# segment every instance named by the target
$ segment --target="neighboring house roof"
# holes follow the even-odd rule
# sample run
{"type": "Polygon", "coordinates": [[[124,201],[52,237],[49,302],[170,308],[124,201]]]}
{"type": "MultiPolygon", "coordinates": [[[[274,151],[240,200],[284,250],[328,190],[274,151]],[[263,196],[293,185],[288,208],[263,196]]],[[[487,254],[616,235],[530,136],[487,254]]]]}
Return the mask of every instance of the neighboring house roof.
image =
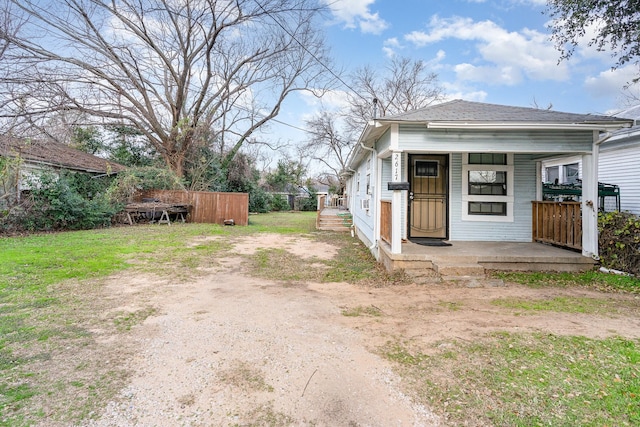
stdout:
{"type": "Polygon", "coordinates": [[[631,144],[638,145],[640,142],[640,127],[638,123],[640,120],[640,104],[617,113],[616,116],[633,120],[634,122],[633,126],[629,128],[621,129],[615,131],[611,133],[612,137],[603,143],[603,148],[631,144]]]}
{"type": "Polygon", "coordinates": [[[633,106],[621,111],[620,112],[615,114],[615,116],[629,119],[640,120],[640,104],[633,106]]]}
{"type": "Polygon", "coordinates": [[[4,136],[0,136],[0,156],[21,157],[25,162],[54,167],[91,173],[103,173],[107,174],[120,172],[127,169],[125,166],[119,164],[73,148],[67,145],[51,140],[22,139],[4,136]]]}

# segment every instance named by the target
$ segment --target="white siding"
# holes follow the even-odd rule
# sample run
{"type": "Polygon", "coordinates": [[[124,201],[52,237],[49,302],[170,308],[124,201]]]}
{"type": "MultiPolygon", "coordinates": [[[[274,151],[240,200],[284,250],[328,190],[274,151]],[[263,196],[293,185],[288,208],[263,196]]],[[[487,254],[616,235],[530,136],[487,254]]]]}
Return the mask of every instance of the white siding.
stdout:
{"type": "Polygon", "coordinates": [[[620,187],[620,192],[621,210],[631,212],[640,216],[640,142],[634,145],[623,147],[619,149],[607,148],[602,147],[599,157],[599,165],[598,172],[599,182],[617,185],[620,187]]]}
{"type": "Polygon", "coordinates": [[[515,190],[514,209],[514,222],[496,222],[462,221],[462,154],[452,154],[450,163],[452,183],[450,201],[450,240],[469,241],[498,241],[531,242],[531,216],[532,212],[531,201],[535,200],[536,182],[536,164],[530,155],[514,155],[514,186],[515,190]]]}
{"type": "Polygon", "coordinates": [[[428,129],[423,125],[400,125],[400,148],[413,153],[438,152],[468,152],[543,153],[592,152],[593,133],[589,131],[580,132],[559,130],[555,131],[535,131],[525,130],[521,131],[459,130],[444,130],[428,129]]]}

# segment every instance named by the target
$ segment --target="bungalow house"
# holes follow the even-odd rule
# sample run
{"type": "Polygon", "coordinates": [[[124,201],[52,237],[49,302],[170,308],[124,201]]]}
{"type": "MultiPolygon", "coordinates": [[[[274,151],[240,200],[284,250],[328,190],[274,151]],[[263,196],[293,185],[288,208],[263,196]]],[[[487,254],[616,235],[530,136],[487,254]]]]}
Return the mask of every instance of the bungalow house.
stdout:
{"type": "Polygon", "coordinates": [[[0,136],[0,158],[8,158],[19,159],[18,166],[9,176],[0,178],[0,201],[10,193],[14,194],[18,199],[22,191],[29,189],[29,179],[36,176],[40,172],[46,170],[53,171],[68,170],[81,172],[93,175],[101,175],[117,173],[126,169],[124,166],[76,149],[64,144],[51,140],[17,138],[6,136],[0,136]]]}
{"type": "MultiPolygon", "coordinates": [[[[634,126],[613,131],[607,134],[602,135],[603,143],[599,146],[598,179],[603,185],[613,186],[618,194],[619,199],[614,203],[605,201],[600,208],[604,210],[618,210],[631,212],[636,215],[640,215],[640,173],[638,167],[640,163],[640,128],[636,124],[640,118],[640,104],[615,114],[619,117],[634,120],[634,126]]],[[[558,183],[565,186],[574,184],[582,179],[582,158],[576,155],[567,157],[565,156],[544,160],[542,164],[542,178],[545,183],[558,183]]]]}
{"type": "Polygon", "coordinates": [[[348,161],[348,179],[346,189],[356,234],[388,269],[402,268],[407,259],[418,259],[414,242],[442,253],[464,245],[472,243],[481,256],[474,256],[475,263],[495,247],[511,252],[536,250],[523,244],[533,245],[537,214],[535,201],[542,201],[541,162],[548,158],[571,155],[581,158],[584,200],[578,205],[576,221],[582,223],[581,232],[571,232],[580,242],[581,253],[572,256],[591,259],[598,257],[597,224],[597,164],[602,132],[608,132],[631,126],[633,121],[614,117],[567,113],[545,110],[455,100],[398,115],[373,119],[364,129],[348,161]]]}

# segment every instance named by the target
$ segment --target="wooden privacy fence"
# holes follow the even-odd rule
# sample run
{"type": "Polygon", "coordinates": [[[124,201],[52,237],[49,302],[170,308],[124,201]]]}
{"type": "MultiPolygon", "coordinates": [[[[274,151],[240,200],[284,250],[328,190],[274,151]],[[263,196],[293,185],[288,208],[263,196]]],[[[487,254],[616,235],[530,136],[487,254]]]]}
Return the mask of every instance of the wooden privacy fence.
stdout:
{"type": "Polygon", "coordinates": [[[232,220],[237,225],[248,225],[248,220],[249,208],[248,210],[249,199],[247,193],[230,193],[195,191],[169,190],[148,190],[139,195],[140,199],[153,198],[165,203],[187,203],[191,206],[189,214],[189,221],[197,223],[213,223],[222,225],[225,221],[232,220]]]}
{"type": "Polygon", "coordinates": [[[381,210],[380,229],[381,239],[391,244],[392,232],[392,202],[388,201],[381,201],[381,210]]]}
{"type": "Polygon", "coordinates": [[[534,241],[552,244],[579,250],[582,250],[582,227],[581,206],[581,202],[532,201],[533,214],[532,217],[532,232],[534,241]]]}

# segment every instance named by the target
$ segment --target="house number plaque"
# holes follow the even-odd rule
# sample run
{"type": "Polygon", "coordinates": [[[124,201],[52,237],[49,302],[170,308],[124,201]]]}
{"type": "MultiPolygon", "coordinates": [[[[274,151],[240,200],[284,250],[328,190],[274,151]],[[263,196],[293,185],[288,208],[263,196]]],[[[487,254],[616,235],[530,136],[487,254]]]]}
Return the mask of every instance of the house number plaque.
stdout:
{"type": "Polygon", "coordinates": [[[392,167],[392,178],[394,182],[400,182],[401,162],[401,160],[400,153],[395,153],[393,154],[392,167]]]}

